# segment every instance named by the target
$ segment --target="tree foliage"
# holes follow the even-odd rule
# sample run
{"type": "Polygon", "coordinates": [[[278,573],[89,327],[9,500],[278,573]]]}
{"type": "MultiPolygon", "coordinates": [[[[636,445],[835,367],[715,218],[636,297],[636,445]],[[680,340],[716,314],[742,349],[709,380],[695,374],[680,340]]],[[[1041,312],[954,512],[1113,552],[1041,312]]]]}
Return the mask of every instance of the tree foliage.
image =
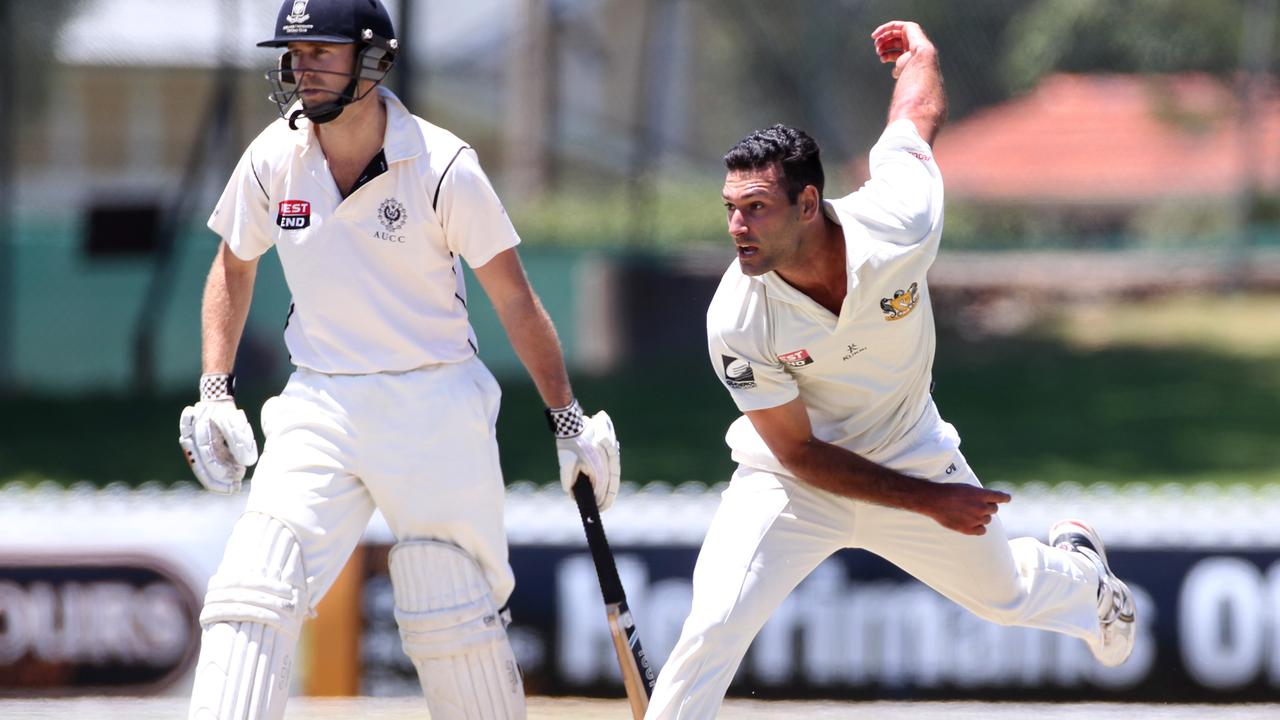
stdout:
{"type": "Polygon", "coordinates": [[[1021,10],[1010,23],[1004,37],[1000,71],[1006,90],[1017,92],[1030,88],[1046,74],[1057,71],[1075,72],[1158,73],[1197,71],[1225,74],[1234,70],[1240,63],[1240,41],[1245,5],[1240,1],[1166,0],[1034,0],[1021,10]]]}

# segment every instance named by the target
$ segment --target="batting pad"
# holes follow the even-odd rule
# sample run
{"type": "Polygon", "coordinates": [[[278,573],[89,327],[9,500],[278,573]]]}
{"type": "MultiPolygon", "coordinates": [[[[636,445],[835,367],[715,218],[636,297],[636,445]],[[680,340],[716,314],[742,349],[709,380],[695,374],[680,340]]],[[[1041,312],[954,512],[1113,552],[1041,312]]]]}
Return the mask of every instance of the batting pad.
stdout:
{"type": "Polygon", "coordinates": [[[522,679],[506,634],[505,626],[480,567],[470,555],[453,545],[436,540],[402,541],[390,550],[389,567],[403,648],[416,667],[433,720],[481,720],[524,719],[526,714],[522,679]]]}
{"type": "Polygon", "coordinates": [[[274,518],[252,512],[244,514],[233,528],[218,572],[210,581],[200,621],[204,630],[189,715],[192,720],[278,720],[284,716],[292,658],[300,629],[307,612],[305,576],[299,543],[291,530],[274,518]]]}

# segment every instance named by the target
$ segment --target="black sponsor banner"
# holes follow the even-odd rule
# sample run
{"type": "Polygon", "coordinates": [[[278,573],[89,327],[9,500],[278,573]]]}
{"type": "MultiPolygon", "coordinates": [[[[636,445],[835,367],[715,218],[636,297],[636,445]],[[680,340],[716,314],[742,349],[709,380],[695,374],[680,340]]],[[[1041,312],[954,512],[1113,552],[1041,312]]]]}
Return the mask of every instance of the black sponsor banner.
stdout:
{"type": "Polygon", "coordinates": [[[189,667],[198,648],[197,601],[191,589],[157,561],[142,556],[68,557],[0,557],[0,695],[119,693],[143,694],[166,687],[189,667]]]}
{"type": "MultiPolygon", "coordinates": [[[[981,620],[869,552],[845,551],[828,560],[792,593],[754,640],[729,694],[781,699],[786,697],[1055,700],[1134,700],[1164,702],[1273,701],[1280,695],[1280,550],[1123,550],[1109,552],[1112,566],[1136,593],[1141,627],[1135,653],[1124,666],[1109,669],[1096,664],[1083,641],[1049,632],[1001,626],[981,620]]],[[[518,584],[511,603],[515,621],[509,632],[531,693],[619,695],[621,685],[593,566],[585,549],[544,546],[515,546],[510,553],[518,584]]],[[[618,564],[644,645],[656,667],[662,664],[674,644],[689,608],[696,547],[617,547],[618,564]]],[[[411,665],[400,651],[389,579],[375,570],[366,581],[364,602],[363,691],[372,695],[420,693],[411,665]]]]}

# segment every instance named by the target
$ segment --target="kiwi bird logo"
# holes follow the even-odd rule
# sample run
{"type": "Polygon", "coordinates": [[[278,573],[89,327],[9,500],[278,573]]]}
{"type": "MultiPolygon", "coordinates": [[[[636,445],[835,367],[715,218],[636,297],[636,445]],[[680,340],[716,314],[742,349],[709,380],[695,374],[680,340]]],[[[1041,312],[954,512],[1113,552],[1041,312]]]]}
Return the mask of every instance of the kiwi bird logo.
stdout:
{"type": "Polygon", "coordinates": [[[389,232],[394,232],[402,227],[405,223],[405,208],[400,202],[392,198],[383,201],[379,208],[379,220],[389,232]]]}
{"type": "Polygon", "coordinates": [[[880,306],[885,315],[885,321],[895,321],[907,316],[916,306],[919,300],[918,283],[912,283],[908,289],[895,291],[891,298],[882,298],[880,306]]]}

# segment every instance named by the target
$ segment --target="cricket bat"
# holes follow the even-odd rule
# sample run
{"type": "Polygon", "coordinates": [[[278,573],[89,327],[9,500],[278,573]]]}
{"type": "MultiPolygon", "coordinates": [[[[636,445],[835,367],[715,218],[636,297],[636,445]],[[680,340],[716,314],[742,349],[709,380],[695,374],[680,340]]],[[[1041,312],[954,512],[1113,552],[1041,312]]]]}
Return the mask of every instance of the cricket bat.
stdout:
{"type": "Polygon", "coordinates": [[[590,481],[585,474],[580,473],[573,488],[573,494],[578,506],[587,540],[600,583],[605,609],[627,696],[635,720],[643,720],[656,680],[655,674],[642,647],[636,626],[628,606],[612,552],[606,539],[590,481]]]}

